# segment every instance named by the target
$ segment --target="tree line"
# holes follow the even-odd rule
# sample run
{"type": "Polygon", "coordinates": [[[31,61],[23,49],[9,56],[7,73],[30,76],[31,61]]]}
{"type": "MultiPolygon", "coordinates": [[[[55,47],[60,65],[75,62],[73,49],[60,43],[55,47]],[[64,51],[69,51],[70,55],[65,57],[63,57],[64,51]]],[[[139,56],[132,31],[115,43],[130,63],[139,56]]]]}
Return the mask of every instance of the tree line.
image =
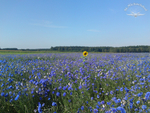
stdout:
{"type": "Polygon", "coordinates": [[[92,52],[112,52],[119,53],[134,52],[150,52],[150,46],[133,46],[117,47],[106,47],[108,46],[104,47],[90,47],[86,46],[88,47],[84,46],[55,46],[57,47],[52,47],[49,49],[25,49],[9,48],[0,48],[0,50],[13,50],[28,51],[52,51],[67,52],[81,52],[85,51],[92,52]]]}

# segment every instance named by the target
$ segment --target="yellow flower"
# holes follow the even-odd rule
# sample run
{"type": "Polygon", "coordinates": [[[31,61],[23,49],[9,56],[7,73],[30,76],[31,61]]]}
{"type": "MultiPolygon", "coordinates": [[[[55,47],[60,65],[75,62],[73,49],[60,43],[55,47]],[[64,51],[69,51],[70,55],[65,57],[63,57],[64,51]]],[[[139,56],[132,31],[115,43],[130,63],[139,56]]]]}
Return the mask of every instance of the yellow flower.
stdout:
{"type": "Polygon", "coordinates": [[[87,50],[86,52],[85,50],[83,53],[83,56],[87,56],[88,54],[87,50]]]}

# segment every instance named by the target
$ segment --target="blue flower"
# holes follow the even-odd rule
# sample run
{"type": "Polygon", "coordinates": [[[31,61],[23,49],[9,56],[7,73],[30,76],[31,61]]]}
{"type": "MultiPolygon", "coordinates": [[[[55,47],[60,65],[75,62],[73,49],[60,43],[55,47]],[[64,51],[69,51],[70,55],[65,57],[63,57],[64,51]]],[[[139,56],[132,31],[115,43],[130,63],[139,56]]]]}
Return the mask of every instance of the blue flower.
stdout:
{"type": "Polygon", "coordinates": [[[111,102],[107,102],[107,105],[111,105],[111,102]]]}
{"type": "Polygon", "coordinates": [[[96,108],[99,109],[99,106],[97,105],[96,104],[96,108]]]}
{"type": "Polygon", "coordinates": [[[4,96],[5,93],[3,92],[2,91],[1,96],[4,96]]]}
{"type": "Polygon", "coordinates": [[[42,113],[40,101],[38,104],[38,112],[41,113],[42,113]]]}
{"type": "Polygon", "coordinates": [[[91,100],[93,100],[93,97],[91,97],[91,100]]]}
{"type": "Polygon", "coordinates": [[[113,108],[111,108],[111,111],[113,111],[113,113],[117,112],[117,109],[113,108]]]}
{"type": "Polygon", "coordinates": [[[70,95],[72,95],[72,92],[70,92],[70,95]]]}
{"type": "Polygon", "coordinates": [[[138,97],[141,97],[143,94],[143,92],[140,92],[138,95],[138,97]]]}
{"type": "Polygon", "coordinates": [[[100,101],[99,103],[98,101],[98,105],[101,105],[100,101]]]}
{"type": "Polygon", "coordinates": [[[79,88],[80,89],[83,87],[80,85],[79,88]]]}
{"type": "Polygon", "coordinates": [[[122,102],[121,101],[121,99],[117,99],[118,103],[122,102]]]}
{"type": "Polygon", "coordinates": [[[146,110],[145,109],[148,107],[146,105],[142,105],[142,109],[146,110]]]}
{"type": "Polygon", "coordinates": [[[134,111],[138,111],[138,108],[137,108],[135,109],[134,110],[134,111]]]}
{"type": "Polygon", "coordinates": [[[118,108],[116,109],[121,111],[121,113],[126,113],[125,109],[121,107],[117,107],[118,108]]]}
{"type": "Polygon", "coordinates": [[[146,100],[150,100],[150,92],[147,92],[145,95],[146,100]]]}
{"type": "Polygon", "coordinates": [[[130,109],[134,108],[133,107],[133,103],[128,104],[130,105],[130,109]]]}
{"type": "Polygon", "coordinates": [[[54,102],[53,101],[52,106],[57,106],[57,104],[58,103],[54,102]]]}
{"type": "Polygon", "coordinates": [[[99,95],[97,95],[97,98],[99,98],[99,95]]]}
{"type": "Polygon", "coordinates": [[[123,91],[123,87],[119,89],[121,90],[119,91],[123,91]]]}
{"type": "Polygon", "coordinates": [[[138,104],[141,102],[139,101],[135,102],[138,104]]]}
{"type": "Polygon", "coordinates": [[[124,99],[127,100],[128,100],[128,97],[126,95],[124,99]]]}
{"type": "Polygon", "coordinates": [[[124,89],[125,89],[128,94],[129,90],[126,86],[124,89]]]}
{"type": "Polygon", "coordinates": [[[42,108],[45,104],[44,102],[42,105],[42,108]]]}
{"type": "Polygon", "coordinates": [[[59,91],[62,87],[63,86],[59,86],[58,90],[59,88],[59,91]]]}
{"type": "Polygon", "coordinates": [[[71,99],[69,99],[68,102],[71,102],[71,99]]]}
{"type": "Polygon", "coordinates": [[[64,91],[63,96],[66,96],[66,92],[65,93],[64,91]]]}
{"type": "Polygon", "coordinates": [[[94,109],[93,112],[96,113],[98,112],[98,109],[94,109]]]}
{"type": "Polygon", "coordinates": [[[110,91],[111,96],[113,93],[113,91],[110,91]]]}
{"type": "Polygon", "coordinates": [[[101,104],[105,104],[105,101],[102,101],[101,104]]]}
{"type": "Polygon", "coordinates": [[[60,96],[60,93],[58,92],[57,91],[56,96],[60,96]]]}
{"type": "Polygon", "coordinates": [[[8,97],[8,93],[6,93],[5,97],[8,97]]]}
{"type": "Polygon", "coordinates": [[[130,103],[133,103],[134,98],[130,98],[132,99],[129,99],[130,103]]]}
{"type": "Polygon", "coordinates": [[[64,85],[63,90],[66,90],[67,87],[65,86],[64,85]]]}
{"type": "Polygon", "coordinates": [[[81,110],[84,110],[84,106],[83,107],[82,105],[81,110]]]}
{"type": "Polygon", "coordinates": [[[71,90],[73,88],[69,87],[68,90],[71,90]]]}
{"type": "Polygon", "coordinates": [[[18,94],[15,99],[16,100],[18,100],[19,96],[18,94]]]}

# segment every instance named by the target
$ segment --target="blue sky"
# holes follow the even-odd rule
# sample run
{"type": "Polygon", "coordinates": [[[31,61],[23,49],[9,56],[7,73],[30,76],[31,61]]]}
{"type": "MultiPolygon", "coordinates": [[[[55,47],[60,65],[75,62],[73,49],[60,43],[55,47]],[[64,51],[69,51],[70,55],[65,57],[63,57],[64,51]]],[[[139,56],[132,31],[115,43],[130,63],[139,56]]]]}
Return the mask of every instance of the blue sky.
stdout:
{"type": "Polygon", "coordinates": [[[150,45],[150,0],[0,0],[0,48],[13,48],[24,49],[31,48],[29,49],[42,48],[48,48],[58,46],[87,46],[91,47],[102,46],[107,46],[118,47],[123,46],[146,45],[150,45]],[[136,17],[127,15],[132,13],[132,12],[137,13],[144,14],[146,15],[136,17]],[[127,6],[134,3],[142,4],[143,8],[139,5],[127,6]],[[123,9],[128,8],[126,11],[123,9]],[[144,10],[147,9],[147,11],[144,10]]]}

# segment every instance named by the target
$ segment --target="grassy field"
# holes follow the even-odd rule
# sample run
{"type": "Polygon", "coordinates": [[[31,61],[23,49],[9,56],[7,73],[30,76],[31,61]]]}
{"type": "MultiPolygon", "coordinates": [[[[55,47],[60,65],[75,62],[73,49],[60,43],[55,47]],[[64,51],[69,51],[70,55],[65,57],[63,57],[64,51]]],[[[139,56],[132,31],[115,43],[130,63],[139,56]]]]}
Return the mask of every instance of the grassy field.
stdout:
{"type": "MultiPolygon", "coordinates": [[[[81,52],[66,52],[52,51],[28,51],[14,50],[0,50],[0,54],[38,54],[42,53],[40,54],[45,53],[83,53],[81,52]]],[[[105,52],[89,52],[92,53],[107,53],[105,52]]]]}
{"type": "Polygon", "coordinates": [[[0,54],[34,54],[47,53],[61,53],[63,52],[50,51],[28,51],[14,50],[0,50],[0,54]]]}
{"type": "MultiPolygon", "coordinates": [[[[29,54],[19,53],[14,50],[14,53],[10,52],[10,54],[0,55],[0,113],[149,113],[150,111],[150,54],[140,54],[126,53],[122,54],[110,53],[89,53],[87,57],[82,57],[82,53],[61,53],[29,54]],[[16,52],[15,56],[13,54],[16,52]]],[[[8,51],[5,53],[9,53],[8,51]]]]}

